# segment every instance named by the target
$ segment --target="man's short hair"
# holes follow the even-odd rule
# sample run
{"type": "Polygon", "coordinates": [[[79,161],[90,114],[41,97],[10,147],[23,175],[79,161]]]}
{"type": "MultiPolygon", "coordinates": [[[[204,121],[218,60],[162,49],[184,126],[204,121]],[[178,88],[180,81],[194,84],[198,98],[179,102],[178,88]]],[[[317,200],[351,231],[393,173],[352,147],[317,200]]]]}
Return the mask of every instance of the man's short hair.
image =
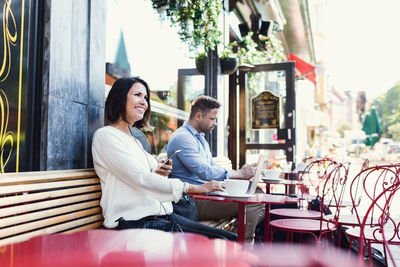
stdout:
{"type": "Polygon", "coordinates": [[[216,99],[209,96],[204,95],[200,95],[193,100],[191,106],[190,117],[188,118],[192,119],[195,115],[196,113],[200,111],[203,115],[205,115],[213,109],[217,108],[218,109],[221,105],[216,99]]]}

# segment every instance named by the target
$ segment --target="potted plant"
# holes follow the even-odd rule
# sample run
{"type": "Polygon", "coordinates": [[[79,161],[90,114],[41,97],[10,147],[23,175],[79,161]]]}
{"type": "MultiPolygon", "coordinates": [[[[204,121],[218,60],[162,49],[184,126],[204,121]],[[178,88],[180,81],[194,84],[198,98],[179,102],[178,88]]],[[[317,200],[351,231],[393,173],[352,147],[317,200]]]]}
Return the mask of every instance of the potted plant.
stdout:
{"type": "MultiPolygon", "coordinates": [[[[273,37],[266,37],[259,35],[256,39],[253,35],[253,32],[249,32],[248,35],[244,36],[238,48],[239,66],[244,69],[251,68],[256,64],[276,63],[281,62],[285,60],[285,56],[283,52],[283,48],[281,42],[277,39],[273,37]],[[260,40],[257,43],[254,39],[260,40]]],[[[248,86],[249,92],[255,91],[261,84],[263,75],[260,71],[255,73],[249,73],[247,77],[248,86]]]]}
{"type": "Polygon", "coordinates": [[[195,58],[195,62],[197,71],[201,74],[204,74],[205,64],[207,58],[205,52],[200,52],[202,53],[198,53],[195,58]]]}
{"type": "Polygon", "coordinates": [[[238,45],[236,41],[233,42],[228,44],[225,48],[221,53],[220,61],[221,71],[223,74],[227,74],[229,75],[235,72],[237,68],[238,64],[238,53],[233,52],[233,47],[238,45]]]}
{"type": "Polygon", "coordinates": [[[172,0],[152,0],[152,6],[161,14],[159,15],[168,17],[171,23],[179,27],[178,33],[182,41],[188,43],[190,50],[194,51],[199,47],[203,47],[206,54],[209,49],[214,50],[217,44],[219,44],[222,36],[222,32],[218,30],[218,19],[222,11],[222,1],[218,0],[178,0],[180,1],[172,0]]]}
{"type": "Polygon", "coordinates": [[[195,59],[197,69],[199,73],[204,74],[204,63],[209,50],[214,50],[215,48],[220,42],[222,36],[222,32],[218,30],[218,19],[222,11],[222,1],[218,0],[178,0],[152,0],[152,5],[160,14],[162,18],[167,17],[173,25],[178,27],[178,33],[181,40],[187,43],[190,51],[198,51],[198,48],[202,48],[204,52],[198,53],[195,59]]]}

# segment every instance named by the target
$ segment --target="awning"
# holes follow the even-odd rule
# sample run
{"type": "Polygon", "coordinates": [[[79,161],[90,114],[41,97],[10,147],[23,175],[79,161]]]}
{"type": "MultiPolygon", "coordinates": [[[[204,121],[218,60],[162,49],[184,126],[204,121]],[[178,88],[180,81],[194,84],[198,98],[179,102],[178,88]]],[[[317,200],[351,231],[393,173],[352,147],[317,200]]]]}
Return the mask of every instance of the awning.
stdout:
{"type": "Polygon", "coordinates": [[[291,53],[289,53],[286,55],[288,60],[290,60],[295,61],[296,75],[296,77],[300,76],[306,78],[315,84],[316,84],[315,66],[312,65],[304,61],[293,54],[291,53]]]}

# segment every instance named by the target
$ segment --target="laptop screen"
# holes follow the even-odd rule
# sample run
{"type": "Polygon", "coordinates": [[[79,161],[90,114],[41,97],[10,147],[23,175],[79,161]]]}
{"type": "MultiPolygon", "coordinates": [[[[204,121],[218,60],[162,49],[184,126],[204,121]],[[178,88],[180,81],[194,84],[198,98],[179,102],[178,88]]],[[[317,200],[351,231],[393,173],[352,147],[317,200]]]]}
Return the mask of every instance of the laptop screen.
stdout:
{"type": "Polygon", "coordinates": [[[258,161],[254,177],[253,176],[253,181],[252,181],[250,186],[247,192],[249,194],[254,194],[256,191],[257,186],[259,181],[260,181],[261,173],[264,167],[265,157],[265,155],[260,155],[258,161]]]}

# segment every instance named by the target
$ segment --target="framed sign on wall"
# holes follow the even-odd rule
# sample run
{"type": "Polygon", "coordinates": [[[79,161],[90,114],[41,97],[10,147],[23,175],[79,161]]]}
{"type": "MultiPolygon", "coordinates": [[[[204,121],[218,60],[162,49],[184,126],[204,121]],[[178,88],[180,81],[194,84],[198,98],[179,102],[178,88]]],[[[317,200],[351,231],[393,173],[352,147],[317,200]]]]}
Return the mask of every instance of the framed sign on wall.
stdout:
{"type": "Polygon", "coordinates": [[[267,90],[262,92],[253,98],[252,99],[252,129],[264,129],[279,128],[280,116],[279,97],[275,95],[270,91],[267,90]]]}

